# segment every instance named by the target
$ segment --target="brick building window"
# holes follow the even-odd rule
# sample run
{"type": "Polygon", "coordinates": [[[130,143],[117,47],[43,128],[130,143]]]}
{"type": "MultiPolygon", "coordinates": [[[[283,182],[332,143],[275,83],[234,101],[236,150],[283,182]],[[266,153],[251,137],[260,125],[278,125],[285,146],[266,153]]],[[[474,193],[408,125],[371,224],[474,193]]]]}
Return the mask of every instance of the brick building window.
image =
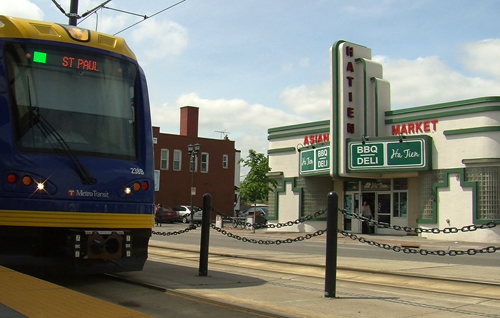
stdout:
{"type": "Polygon", "coordinates": [[[222,158],[222,167],[225,169],[229,168],[228,167],[228,155],[223,155],[222,158]]]}
{"type": "Polygon", "coordinates": [[[168,170],[169,162],[169,150],[167,149],[161,149],[160,166],[160,170],[168,170]]]}
{"type": "Polygon", "coordinates": [[[176,171],[180,171],[181,169],[181,165],[182,151],[180,150],[174,150],[173,157],[173,170],[176,171]]]}
{"type": "Polygon", "coordinates": [[[201,166],[200,168],[202,173],[206,173],[208,172],[209,160],[209,154],[207,153],[202,153],[201,156],[201,166]]]}

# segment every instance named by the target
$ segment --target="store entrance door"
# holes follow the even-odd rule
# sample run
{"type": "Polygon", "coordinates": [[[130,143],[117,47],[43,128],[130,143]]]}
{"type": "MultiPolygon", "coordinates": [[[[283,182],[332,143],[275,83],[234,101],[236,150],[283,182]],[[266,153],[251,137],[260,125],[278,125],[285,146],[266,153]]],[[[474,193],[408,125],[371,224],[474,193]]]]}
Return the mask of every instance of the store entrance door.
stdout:
{"type": "MultiPolygon", "coordinates": [[[[348,212],[354,213],[355,214],[359,214],[359,193],[346,193],[344,196],[344,209],[348,212]]],[[[355,233],[359,233],[360,229],[360,225],[357,219],[354,219],[349,216],[344,215],[343,220],[343,230],[355,233]]]]}
{"type": "MultiPolygon", "coordinates": [[[[375,219],[379,222],[388,223],[386,224],[391,224],[391,193],[376,193],[376,200],[375,219]]],[[[391,228],[376,228],[376,234],[391,234],[392,232],[391,228]]]]}
{"type": "MultiPolygon", "coordinates": [[[[362,199],[360,203],[361,207],[360,208],[360,215],[367,217],[370,215],[376,219],[375,210],[376,204],[376,200],[375,202],[376,197],[375,192],[363,192],[362,195],[362,199]]],[[[374,234],[375,230],[373,226],[370,225],[370,223],[359,220],[359,233],[364,234],[374,234]]]]}

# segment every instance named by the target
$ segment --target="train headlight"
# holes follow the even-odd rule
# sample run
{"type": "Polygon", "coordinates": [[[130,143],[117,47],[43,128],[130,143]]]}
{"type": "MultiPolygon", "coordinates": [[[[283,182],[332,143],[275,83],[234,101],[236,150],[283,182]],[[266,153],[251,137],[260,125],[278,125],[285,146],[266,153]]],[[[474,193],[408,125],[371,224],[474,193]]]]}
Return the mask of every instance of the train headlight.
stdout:
{"type": "Polygon", "coordinates": [[[131,193],[131,188],[130,187],[126,187],[124,190],[125,194],[128,195],[131,193]]]}
{"type": "Polygon", "coordinates": [[[37,190],[40,191],[44,190],[45,187],[43,183],[37,183],[37,190]]]}

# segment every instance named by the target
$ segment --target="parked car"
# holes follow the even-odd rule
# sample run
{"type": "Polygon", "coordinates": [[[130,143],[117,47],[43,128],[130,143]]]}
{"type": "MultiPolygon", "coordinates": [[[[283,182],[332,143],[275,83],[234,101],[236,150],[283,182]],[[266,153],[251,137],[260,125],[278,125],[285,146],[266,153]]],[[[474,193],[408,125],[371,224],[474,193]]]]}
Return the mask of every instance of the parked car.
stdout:
{"type": "Polygon", "coordinates": [[[203,212],[201,209],[197,211],[193,214],[193,221],[196,223],[201,223],[202,221],[202,216],[203,212]]]}
{"type": "Polygon", "coordinates": [[[177,214],[174,210],[169,207],[165,207],[160,205],[156,206],[155,207],[155,223],[160,225],[160,227],[162,223],[173,223],[177,218],[177,214]]]}
{"type": "Polygon", "coordinates": [[[243,217],[246,218],[249,216],[255,215],[256,211],[258,214],[255,221],[256,224],[267,224],[268,208],[267,206],[258,206],[256,207],[252,207],[244,211],[239,213],[239,217],[243,217]]]}
{"type": "MultiPolygon", "coordinates": [[[[189,223],[191,220],[191,207],[187,205],[180,205],[173,208],[173,209],[177,214],[177,218],[178,220],[183,222],[184,223],[189,223]]],[[[193,209],[194,212],[202,211],[201,208],[194,206],[193,209]]],[[[200,220],[201,222],[201,217],[200,220]]]]}

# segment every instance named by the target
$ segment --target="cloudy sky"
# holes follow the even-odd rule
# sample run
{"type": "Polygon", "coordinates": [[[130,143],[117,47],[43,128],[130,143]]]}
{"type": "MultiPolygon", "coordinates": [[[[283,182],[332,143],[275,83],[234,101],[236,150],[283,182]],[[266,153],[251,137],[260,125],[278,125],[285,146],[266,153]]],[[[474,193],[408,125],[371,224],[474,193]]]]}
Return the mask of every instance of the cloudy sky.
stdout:
{"type": "MultiPolygon", "coordinates": [[[[219,131],[225,131],[245,158],[249,148],[267,154],[267,128],[328,119],[330,115],[330,73],[329,48],[338,40],[345,40],[372,48],[372,59],[383,64],[385,78],[391,82],[392,108],[397,109],[492,95],[500,95],[500,18],[500,0],[411,0],[187,0],[125,31],[119,32],[144,18],[105,8],[81,22],[80,26],[122,36],[136,54],[148,80],[154,125],[166,133],[179,134],[179,107],[191,104],[200,108],[200,137],[221,138],[219,131]]],[[[50,0],[0,0],[0,14],[64,23],[68,20],[50,0]]],[[[113,0],[106,5],[111,8],[150,16],[181,0],[113,0]]],[[[79,14],[100,4],[105,0],[79,0],[79,14]]],[[[69,0],[58,0],[59,4],[69,13],[69,0]]]]}

